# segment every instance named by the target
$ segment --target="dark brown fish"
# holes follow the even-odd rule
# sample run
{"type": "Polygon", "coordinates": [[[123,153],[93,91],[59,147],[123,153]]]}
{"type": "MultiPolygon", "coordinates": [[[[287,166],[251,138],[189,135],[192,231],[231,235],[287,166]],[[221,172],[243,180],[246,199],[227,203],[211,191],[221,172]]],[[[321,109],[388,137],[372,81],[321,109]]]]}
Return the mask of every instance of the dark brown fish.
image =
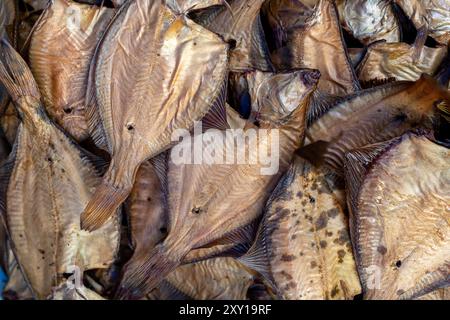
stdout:
{"type": "Polygon", "coordinates": [[[314,167],[304,159],[297,158],[285,175],[280,181],[265,207],[265,211],[255,243],[248,253],[238,260],[262,273],[274,287],[275,291],[280,298],[290,300],[321,299],[352,299],[361,292],[361,288],[349,236],[348,222],[343,209],[336,200],[328,185],[325,173],[320,169],[314,167]]]}
{"type": "Polygon", "coordinates": [[[112,9],[93,6],[65,0],[54,0],[45,13],[45,16],[38,24],[32,37],[29,56],[31,69],[41,92],[45,108],[51,118],[76,140],[81,141],[89,137],[89,133],[85,111],[85,100],[87,91],[89,68],[96,46],[114,13],[112,9]]]}
{"type": "Polygon", "coordinates": [[[448,187],[450,180],[450,150],[430,140],[428,134],[413,132],[385,143],[381,143],[355,150],[346,155],[346,180],[349,187],[348,199],[351,212],[351,228],[353,244],[365,299],[414,299],[440,288],[448,286],[450,277],[450,195],[448,187]]]}
{"type": "Polygon", "coordinates": [[[43,299],[49,295],[53,286],[59,285],[63,274],[74,272],[74,268],[79,268],[81,276],[83,271],[91,269],[106,268],[114,261],[119,239],[118,224],[115,219],[96,232],[90,233],[80,229],[80,215],[100,181],[98,172],[89,154],[82,150],[50,121],[43,108],[39,91],[30,71],[22,58],[3,40],[1,47],[0,78],[11,96],[22,120],[14,147],[8,159],[2,164],[2,202],[11,241],[11,246],[36,298],[43,299]]]}
{"type": "Polygon", "coordinates": [[[229,67],[231,71],[240,72],[257,69],[263,71],[273,71],[273,67],[270,60],[269,53],[260,17],[260,10],[265,0],[231,0],[229,6],[222,6],[215,9],[212,12],[208,11],[197,18],[196,21],[210,30],[222,36],[224,40],[232,44],[231,50],[229,67]]]}
{"type": "Polygon", "coordinates": [[[87,230],[95,230],[107,221],[124,201],[131,191],[137,170],[144,161],[156,156],[170,147],[172,133],[178,129],[191,129],[221,97],[221,93],[225,90],[227,66],[227,45],[216,35],[196,24],[184,14],[180,14],[169,7],[161,0],[152,1],[148,0],[136,1],[131,0],[122,5],[99,47],[94,67],[97,111],[90,113],[90,127],[98,144],[106,146],[112,157],[111,164],[100,185],[82,215],[82,227],[87,230]]]}
{"type": "MultiPolygon", "coordinates": [[[[261,84],[258,102],[260,113],[259,118],[260,128],[249,123],[221,148],[234,148],[236,138],[246,142],[238,147],[249,154],[248,159],[260,159],[254,157],[259,149],[277,151],[269,147],[277,135],[279,142],[279,169],[265,174],[261,170],[268,166],[259,161],[252,163],[246,160],[241,164],[235,163],[236,159],[230,164],[216,164],[211,161],[209,153],[202,152],[205,158],[200,164],[174,163],[172,157],[169,164],[167,177],[169,194],[169,225],[167,238],[143,259],[132,265],[127,264],[117,296],[121,298],[139,298],[152,290],[163,280],[165,276],[175,269],[192,249],[199,248],[230,235],[236,238],[245,237],[245,228],[252,224],[260,215],[264,204],[278,180],[290,163],[295,147],[302,144],[306,113],[310,95],[316,87],[320,75],[318,71],[303,70],[285,74],[274,74],[261,84]],[[257,136],[257,147],[251,147],[249,140],[242,137],[253,133],[257,136]]],[[[192,148],[191,139],[187,139],[172,149],[172,154],[192,148]]],[[[216,123],[218,128],[229,127],[225,124],[216,123]]],[[[225,131],[214,131],[219,134],[225,134],[225,131]]],[[[200,139],[200,148],[205,146],[200,139]]],[[[218,116],[219,120],[225,116],[218,116]]]]}

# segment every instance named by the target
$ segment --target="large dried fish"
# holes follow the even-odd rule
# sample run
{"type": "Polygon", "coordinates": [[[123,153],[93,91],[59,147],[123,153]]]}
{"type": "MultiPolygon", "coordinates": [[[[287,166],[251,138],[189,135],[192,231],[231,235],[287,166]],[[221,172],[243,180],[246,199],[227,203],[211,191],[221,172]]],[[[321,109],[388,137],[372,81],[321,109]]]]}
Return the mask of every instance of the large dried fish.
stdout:
{"type": "Polygon", "coordinates": [[[264,216],[254,246],[250,249],[249,253],[240,259],[245,264],[261,272],[275,287],[277,294],[284,299],[351,299],[361,292],[358,275],[350,241],[347,219],[342,208],[337,202],[328,185],[325,175],[322,170],[315,168],[305,160],[297,158],[289,170],[279,183],[266,206],[264,216]]]}
{"type": "MultiPolygon", "coordinates": [[[[249,123],[244,130],[238,131],[234,137],[226,140],[224,148],[234,150],[236,138],[246,142],[242,146],[238,145],[248,155],[248,159],[260,159],[257,155],[259,149],[270,150],[271,142],[277,134],[279,141],[279,169],[266,175],[260,171],[267,166],[258,161],[254,163],[245,160],[243,164],[214,164],[209,153],[205,152],[202,164],[177,164],[170,160],[168,171],[169,209],[169,232],[167,238],[160,244],[144,259],[126,267],[118,295],[121,298],[134,298],[142,296],[157,286],[165,276],[177,267],[190,250],[204,246],[229,235],[239,239],[239,233],[245,232],[245,227],[250,225],[260,216],[262,208],[280,176],[287,168],[291,160],[294,148],[302,143],[309,97],[316,86],[320,75],[318,71],[304,70],[291,73],[273,75],[261,84],[259,91],[260,129],[249,123]],[[257,148],[251,146],[246,136],[253,133],[257,136],[257,148]],[[267,130],[263,136],[259,130],[267,130]]],[[[177,146],[175,152],[192,147],[189,138],[177,146]]],[[[216,123],[217,127],[222,128],[228,125],[216,123]]],[[[200,148],[206,146],[200,139],[200,148]]],[[[225,134],[224,130],[217,133],[225,134]]]]}
{"type": "Polygon", "coordinates": [[[447,0],[394,0],[403,10],[413,23],[417,29],[425,27],[429,31],[429,35],[439,42],[445,45],[448,45],[450,40],[450,2],[447,0]]]}
{"type": "Polygon", "coordinates": [[[232,0],[229,6],[223,6],[216,9],[212,13],[208,11],[196,19],[196,21],[210,30],[222,36],[225,41],[232,43],[229,67],[231,71],[240,72],[257,69],[263,71],[272,71],[273,69],[270,59],[263,28],[261,23],[260,14],[261,7],[265,0],[232,0]]]}
{"type": "Polygon", "coordinates": [[[352,35],[362,43],[367,45],[380,40],[384,40],[388,42],[399,42],[401,37],[401,30],[391,3],[385,0],[345,0],[341,14],[345,29],[349,30],[352,35]]]}
{"type": "Polygon", "coordinates": [[[80,230],[80,215],[99,182],[99,177],[93,164],[86,153],[78,147],[50,121],[41,104],[39,91],[30,71],[23,60],[4,40],[1,47],[0,79],[8,90],[22,119],[13,151],[2,167],[3,203],[6,213],[6,218],[13,249],[20,265],[37,298],[46,298],[51,292],[51,288],[58,285],[63,273],[72,273],[76,267],[81,273],[85,270],[108,267],[115,257],[119,237],[117,220],[112,220],[101,229],[92,233],[80,230]]]}
{"type": "Polygon", "coordinates": [[[274,58],[274,63],[281,62],[276,66],[281,69],[304,68],[309,68],[318,69],[321,73],[321,78],[318,86],[317,99],[322,100],[327,96],[340,96],[350,94],[359,90],[360,86],[348,56],[339,21],[337,9],[333,1],[325,0],[321,0],[315,8],[313,15],[308,18],[304,26],[300,28],[295,28],[290,31],[288,35],[287,46],[279,50],[278,55],[278,60],[274,58]]]}
{"type": "Polygon", "coordinates": [[[173,299],[179,297],[183,297],[194,300],[245,300],[247,295],[248,290],[254,281],[254,275],[241,264],[232,258],[216,258],[188,265],[180,266],[167,277],[159,288],[160,294],[159,299],[173,299]]]}
{"type": "Polygon", "coordinates": [[[85,111],[85,101],[90,62],[94,54],[95,48],[114,13],[112,9],[80,4],[70,0],[54,0],[33,33],[30,50],[30,61],[31,69],[41,92],[45,108],[52,119],[74,138],[78,141],[86,139],[89,135],[85,111]]]}
{"type": "MultiPolygon", "coordinates": [[[[417,39],[414,45],[410,45],[401,42],[395,43],[377,42],[369,47],[364,58],[358,67],[357,72],[360,82],[368,82],[379,79],[390,79],[414,81],[418,80],[422,74],[434,75],[444,59],[447,55],[447,46],[440,46],[433,48],[422,46],[422,39],[417,39]]],[[[426,37],[426,33],[421,35],[426,37]]]]}
{"type": "Polygon", "coordinates": [[[437,105],[450,105],[450,93],[438,86],[434,79],[425,75],[415,82],[396,82],[369,89],[340,101],[308,128],[306,135],[309,142],[317,142],[303,149],[300,154],[309,160],[319,165],[323,164],[339,175],[343,175],[343,165],[345,153],[353,149],[374,143],[392,139],[411,129],[418,127],[431,128],[438,112],[437,105]]]}
{"type": "Polygon", "coordinates": [[[450,240],[449,213],[450,194],[448,188],[450,181],[450,150],[432,141],[422,133],[408,133],[403,136],[388,142],[366,147],[353,151],[346,156],[346,177],[349,188],[349,203],[351,211],[351,229],[356,258],[366,299],[413,299],[447,285],[450,278],[450,240]]]}
{"type": "Polygon", "coordinates": [[[100,45],[95,67],[96,98],[98,107],[97,113],[92,113],[92,129],[98,130],[94,135],[98,140],[103,138],[103,144],[108,146],[112,159],[109,169],[82,216],[83,229],[94,230],[101,226],[115,211],[126,198],[131,191],[137,170],[144,161],[157,155],[170,146],[172,133],[178,129],[191,129],[207,112],[211,106],[219,100],[226,83],[227,59],[227,46],[219,37],[196,24],[183,14],[176,14],[160,0],[152,1],[148,0],[136,1],[130,0],[123,5],[100,45]]]}

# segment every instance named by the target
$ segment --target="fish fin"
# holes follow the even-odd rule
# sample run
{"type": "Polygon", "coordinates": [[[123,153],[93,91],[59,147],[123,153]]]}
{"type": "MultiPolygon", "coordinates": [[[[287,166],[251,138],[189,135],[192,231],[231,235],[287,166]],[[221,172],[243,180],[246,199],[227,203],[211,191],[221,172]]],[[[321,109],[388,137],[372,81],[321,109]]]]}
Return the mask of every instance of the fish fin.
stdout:
{"type": "Polygon", "coordinates": [[[131,191],[128,189],[118,189],[104,180],[96,189],[94,195],[89,202],[81,216],[81,229],[88,231],[95,231],[105,224],[117,210],[126,199],[131,191]]]}
{"type": "Polygon", "coordinates": [[[155,247],[148,255],[138,260],[133,264],[127,264],[124,268],[124,273],[118,289],[115,295],[117,299],[140,299],[157,287],[167,276],[171,272],[177,268],[181,264],[180,260],[175,259],[175,260],[170,259],[162,244],[155,247]]]}
{"type": "Polygon", "coordinates": [[[437,104],[436,107],[441,116],[448,122],[450,123],[450,105],[444,100],[437,104]]]}
{"type": "Polygon", "coordinates": [[[363,89],[367,89],[379,86],[388,84],[396,81],[397,79],[394,77],[391,77],[387,78],[376,78],[368,80],[360,81],[360,83],[363,89]]]}
{"type": "Polygon", "coordinates": [[[413,52],[413,57],[412,55],[413,63],[417,63],[421,56],[428,36],[428,30],[426,26],[423,26],[417,30],[417,35],[415,40],[412,46],[413,52]]]}
{"type": "Polygon", "coordinates": [[[1,49],[0,64],[0,80],[14,101],[18,101],[22,97],[32,97],[40,101],[40,95],[39,90],[30,70],[25,62],[19,54],[14,49],[6,39],[2,39],[0,45],[1,49]]]}
{"type": "Polygon", "coordinates": [[[374,144],[359,148],[346,153],[344,163],[344,168],[345,182],[347,190],[347,200],[350,211],[355,212],[360,188],[364,178],[370,168],[371,164],[390,147],[394,143],[398,141],[398,138],[392,140],[374,144]]]}
{"type": "Polygon", "coordinates": [[[226,103],[227,93],[227,88],[228,78],[223,83],[218,95],[215,101],[209,111],[202,120],[202,127],[204,131],[212,129],[226,130],[230,128],[227,119],[226,103]]]}
{"type": "Polygon", "coordinates": [[[312,164],[317,167],[319,167],[325,164],[325,154],[327,153],[330,142],[320,140],[301,148],[296,151],[296,155],[300,156],[302,158],[308,160],[312,164]]]}
{"type": "Polygon", "coordinates": [[[307,118],[307,122],[308,126],[312,125],[315,121],[319,119],[331,109],[338,104],[342,102],[347,98],[344,97],[336,96],[325,93],[319,90],[315,90],[312,94],[310,101],[310,105],[308,111],[307,118]]]}
{"type": "Polygon", "coordinates": [[[258,15],[252,26],[251,45],[251,56],[250,58],[252,67],[255,69],[268,72],[274,72],[275,69],[271,61],[269,50],[260,16],[258,15]]]}
{"type": "Polygon", "coordinates": [[[152,165],[154,168],[162,187],[164,191],[164,193],[167,193],[168,187],[168,176],[167,178],[168,166],[169,157],[170,151],[166,151],[149,160],[152,165]]]}
{"type": "Polygon", "coordinates": [[[159,289],[161,293],[160,300],[193,300],[195,299],[191,297],[180,290],[170,283],[170,281],[166,279],[161,282],[159,286],[159,289]]]}

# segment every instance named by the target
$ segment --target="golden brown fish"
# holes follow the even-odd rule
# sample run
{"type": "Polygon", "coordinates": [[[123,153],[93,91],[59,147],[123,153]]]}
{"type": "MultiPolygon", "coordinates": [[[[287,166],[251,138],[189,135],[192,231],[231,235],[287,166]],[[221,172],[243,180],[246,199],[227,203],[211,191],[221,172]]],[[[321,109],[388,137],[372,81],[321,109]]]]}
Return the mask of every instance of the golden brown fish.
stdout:
{"type": "Polygon", "coordinates": [[[395,3],[399,5],[413,23],[417,29],[425,27],[429,31],[429,35],[437,41],[445,45],[448,45],[450,40],[450,2],[446,0],[394,0],[395,3]]]}
{"type": "Polygon", "coordinates": [[[332,106],[328,111],[308,128],[306,135],[309,142],[316,142],[300,150],[300,155],[319,165],[323,164],[339,175],[343,176],[343,166],[345,153],[353,149],[374,143],[392,139],[411,129],[418,127],[431,128],[438,112],[437,106],[444,105],[450,105],[450,93],[438,86],[435,80],[428,76],[423,75],[417,82],[396,82],[365,90],[358,94],[348,97],[332,106]]]}
{"type": "Polygon", "coordinates": [[[107,268],[115,257],[119,239],[118,224],[116,220],[112,220],[98,231],[90,233],[80,229],[80,216],[100,180],[94,164],[87,153],[81,149],[49,120],[40,101],[41,97],[30,70],[22,59],[7,42],[2,41],[1,48],[0,79],[10,94],[20,115],[22,122],[19,127],[16,142],[9,158],[2,166],[2,201],[11,240],[11,246],[26,277],[31,285],[35,298],[44,299],[49,295],[53,286],[59,286],[63,273],[73,273],[76,268],[81,272],[91,269],[107,268]]]}
{"type": "Polygon", "coordinates": [[[326,98],[322,96],[341,96],[353,93],[359,90],[360,86],[347,53],[346,47],[344,43],[337,10],[333,1],[327,0],[321,0],[315,8],[313,15],[308,18],[304,26],[290,30],[288,35],[287,46],[280,49],[278,53],[281,64],[276,67],[280,69],[307,68],[318,69],[321,73],[321,77],[315,99],[322,100],[326,98]]]}
{"type": "Polygon", "coordinates": [[[196,18],[196,21],[210,30],[222,36],[224,40],[232,44],[230,58],[230,63],[229,67],[231,71],[240,72],[257,69],[263,71],[272,71],[273,67],[270,60],[269,53],[260,17],[260,10],[265,0],[231,0],[229,6],[222,6],[215,9],[212,12],[208,11],[196,18]]]}
{"type": "Polygon", "coordinates": [[[361,292],[361,288],[349,236],[348,222],[343,210],[336,200],[328,185],[325,174],[322,170],[314,167],[305,160],[297,157],[290,169],[281,180],[267,203],[264,215],[255,243],[248,253],[238,260],[262,273],[274,287],[275,291],[281,298],[290,300],[319,299],[351,299],[361,292]]]}
{"type": "Polygon", "coordinates": [[[54,0],[37,26],[32,38],[29,56],[31,69],[41,92],[45,108],[51,118],[76,140],[81,141],[87,139],[89,134],[85,112],[85,102],[89,68],[96,46],[114,13],[113,9],[82,4],[69,0],[54,0]]]}
{"type": "Polygon", "coordinates": [[[367,82],[378,79],[388,79],[392,78],[399,80],[415,81],[419,79],[422,74],[434,75],[447,55],[447,46],[440,46],[433,48],[423,46],[423,41],[420,37],[426,37],[426,34],[420,33],[413,46],[402,42],[397,43],[377,42],[368,47],[367,53],[358,67],[357,72],[360,82],[367,82]]]}
{"type": "Polygon", "coordinates": [[[349,187],[348,200],[351,211],[351,230],[356,259],[361,280],[365,299],[413,299],[448,285],[450,280],[450,227],[449,223],[450,213],[449,207],[450,195],[448,187],[450,182],[450,150],[430,140],[429,134],[413,132],[385,143],[381,143],[352,151],[346,155],[346,180],[349,187]]]}
{"type": "Polygon", "coordinates": [[[137,1],[131,0],[122,5],[99,47],[94,66],[97,110],[89,113],[91,118],[90,129],[95,131],[94,136],[99,143],[107,146],[112,158],[109,169],[85,210],[82,217],[82,227],[87,230],[95,230],[107,221],[124,201],[131,191],[137,170],[144,161],[157,155],[169,148],[172,134],[176,129],[191,129],[207,112],[214,103],[220,100],[221,94],[225,89],[227,68],[227,45],[216,35],[196,24],[184,15],[176,13],[161,0],[152,1],[148,0],[137,1]]]}
{"type": "Polygon", "coordinates": [[[247,292],[250,286],[253,284],[255,276],[246,268],[241,264],[232,258],[216,258],[192,264],[181,266],[174,271],[166,278],[158,289],[160,291],[158,299],[175,299],[183,297],[190,300],[246,300],[247,292]]]}
{"type": "MultiPolygon", "coordinates": [[[[239,230],[245,233],[245,227],[251,225],[260,216],[263,205],[280,177],[290,164],[294,149],[302,144],[305,125],[305,118],[311,93],[316,87],[320,73],[314,70],[303,70],[290,73],[273,75],[260,85],[258,102],[260,113],[258,119],[260,128],[248,123],[244,130],[238,131],[222,146],[222,156],[235,148],[236,141],[244,141],[237,146],[241,153],[249,153],[244,161],[237,160],[235,154],[232,160],[220,165],[211,160],[212,154],[207,152],[205,141],[200,140],[193,148],[202,148],[203,161],[179,161],[173,157],[192,149],[191,139],[186,138],[172,150],[168,171],[169,209],[169,225],[167,238],[160,244],[144,259],[133,265],[128,264],[125,269],[122,281],[117,296],[121,298],[138,298],[149,292],[159,284],[167,274],[174,270],[191,250],[201,247],[230,235],[239,238],[239,230]],[[274,154],[279,151],[278,166],[271,168],[256,154],[263,152],[257,150],[270,150],[274,154]],[[248,139],[248,135],[254,135],[253,143],[248,139]],[[274,138],[280,141],[273,145],[274,138]]],[[[225,131],[213,131],[225,138],[225,131]]],[[[220,128],[228,126],[217,121],[216,125],[220,128]]],[[[204,136],[196,135],[196,142],[204,136]]],[[[218,115],[217,120],[226,118],[218,115]]]]}

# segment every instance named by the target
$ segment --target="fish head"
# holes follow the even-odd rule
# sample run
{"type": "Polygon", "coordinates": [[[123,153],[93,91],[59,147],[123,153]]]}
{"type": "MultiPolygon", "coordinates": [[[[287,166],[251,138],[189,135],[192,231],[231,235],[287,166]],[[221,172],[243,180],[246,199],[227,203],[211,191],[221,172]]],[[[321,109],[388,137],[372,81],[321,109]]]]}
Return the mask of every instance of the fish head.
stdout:
{"type": "Polygon", "coordinates": [[[321,75],[320,71],[311,69],[302,69],[291,72],[274,74],[268,75],[261,83],[257,92],[258,121],[273,124],[283,124],[288,120],[292,118],[295,111],[302,109],[305,111],[311,95],[316,88],[321,75]]]}

